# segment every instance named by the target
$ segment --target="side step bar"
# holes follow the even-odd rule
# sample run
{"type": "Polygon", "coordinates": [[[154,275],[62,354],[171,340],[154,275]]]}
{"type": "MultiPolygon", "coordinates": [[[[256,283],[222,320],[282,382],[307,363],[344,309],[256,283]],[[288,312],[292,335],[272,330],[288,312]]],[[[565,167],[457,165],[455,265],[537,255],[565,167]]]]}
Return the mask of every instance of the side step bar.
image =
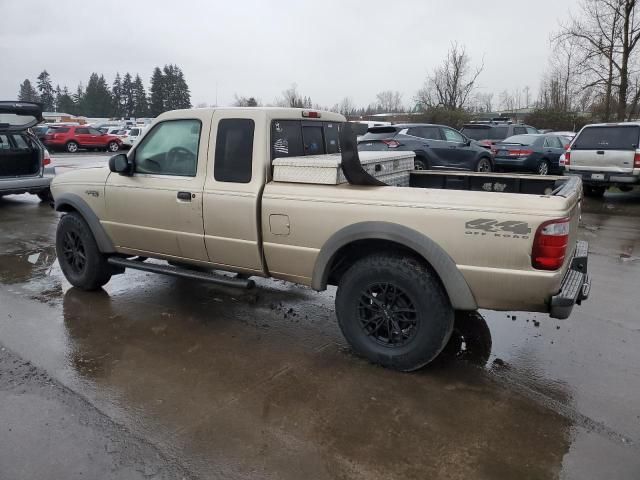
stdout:
{"type": "Polygon", "coordinates": [[[108,263],[114,266],[122,268],[128,268],[178,277],[203,281],[229,287],[247,289],[255,288],[255,281],[245,278],[230,278],[205,272],[201,272],[179,267],[149,263],[137,260],[130,260],[118,257],[108,257],[108,263]]]}

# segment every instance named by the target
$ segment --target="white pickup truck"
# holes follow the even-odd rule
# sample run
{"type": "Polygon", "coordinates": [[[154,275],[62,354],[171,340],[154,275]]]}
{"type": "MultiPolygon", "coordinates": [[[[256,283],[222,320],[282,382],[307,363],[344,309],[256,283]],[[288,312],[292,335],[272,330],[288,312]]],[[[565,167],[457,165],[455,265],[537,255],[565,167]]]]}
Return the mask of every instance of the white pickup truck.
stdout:
{"type": "Polygon", "coordinates": [[[455,311],[474,311],[479,308],[545,312],[556,318],[567,318],[573,306],[588,297],[587,243],[576,241],[582,191],[578,178],[419,171],[410,172],[409,187],[385,186],[363,174],[350,124],[339,114],[296,109],[262,108],[221,108],[174,111],[160,115],[129,153],[111,157],[110,168],[77,170],[58,176],[52,184],[56,210],[64,212],[58,226],[56,244],[61,269],[70,283],[85,290],[98,289],[113,276],[131,268],[242,287],[252,287],[251,276],[275,277],[322,290],[337,284],[336,309],[339,326],[355,351],[374,362],[404,371],[417,369],[433,360],[445,346],[453,329],[455,311]],[[273,161],[285,158],[303,161],[305,156],[342,154],[342,168],[349,182],[330,185],[273,180],[273,161]],[[236,273],[233,277],[213,270],[236,273]]]}

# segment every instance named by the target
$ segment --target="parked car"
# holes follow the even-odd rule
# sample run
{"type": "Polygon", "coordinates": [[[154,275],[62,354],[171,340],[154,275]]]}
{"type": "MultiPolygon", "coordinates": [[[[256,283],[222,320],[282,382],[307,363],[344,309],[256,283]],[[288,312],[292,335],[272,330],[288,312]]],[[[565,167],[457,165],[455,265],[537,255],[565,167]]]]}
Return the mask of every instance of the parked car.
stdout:
{"type": "Polygon", "coordinates": [[[461,130],[462,134],[471,139],[475,140],[483,147],[490,149],[498,142],[515,135],[530,134],[536,134],[540,133],[537,129],[528,125],[507,123],[505,122],[475,122],[473,123],[465,124],[461,130]]]}
{"type": "Polygon", "coordinates": [[[490,152],[454,129],[446,126],[429,124],[398,124],[396,125],[370,128],[364,136],[358,141],[358,149],[362,151],[378,150],[409,151],[415,152],[415,168],[419,170],[433,169],[466,170],[484,172],[489,172],[493,170],[493,162],[490,152]]]}
{"type": "Polygon", "coordinates": [[[584,184],[585,196],[601,197],[609,187],[614,186],[623,191],[631,191],[633,187],[640,184],[640,123],[632,122],[597,124],[584,126],[578,134],[565,154],[564,167],[567,174],[580,176],[584,184]]]}
{"type": "Polygon", "coordinates": [[[43,143],[48,147],[52,149],[63,149],[70,153],[76,153],[80,148],[93,149],[101,149],[113,152],[117,152],[120,148],[122,144],[122,140],[117,136],[104,133],[92,127],[76,126],[52,126],[43,138],[43,143]]]}
{"type": "Polygon", "coordinates": [[[61,269],[72,286],[95,291],[129,268],[244,288],[253,286],[248,276],[273,277],[323,290],[337,284],[336,311],[339,326],[355,351],[376,363],[403,371],[416,370],[433,360],[447,344],[454,326],[455,312],[481,308],[546,312],[556,318],[567,318],[575,304],[584,301],[589,295],[588,244],[577,240],[581,183],[576,177],[521,179],[506,175],[420,171],[411,171],[412,187],[369,185],[370,176],[363,174],[353,130],[345,124],[344,116],[331,112],[273,108],[200,109],[164,112],[128,154],[115,154],[104,169],[77,169],[58,176],[52,185],[56,211],[64,212],[57,227],[56,248],[61,269]],[[305,153],[315,155],[301,181],[272,181],[273,159],[299,165],[307,163],[305,153]],[[340,151],[342,171],[354,183],[317,184],[317,167],[339,168],[335,156],[340,151]],[[201,270],[221,269],[242,274],[233,278],[201,270]],[[145,258],[173,262],[174,266],[145,258]]]}
{"type": "Polygon", "coordinates": [[[560,156],[565,153],[565,147],[570,143],[564,136],[553,134],[526,134],[513,136],[494,144],[492,151],[496,168],[503,170],[534,172],[540,175],[555,174],[562,174],[562,168],[559,161],[560,156]]]}
{"type": "Polygon", "coordinates": [[[37,195],[42,201],[51,201],[50,183],[55,175],[55,169],[51,164],[51,158],[47,150],[30,129],[43,120],[41,106],[35,103],[2,101],[0,105],[0,197],[5,195],[29,193],[37,195]]]}
{"type": "Polygon", "coordinates": [[[135,126],[128,130],[122,137],[122,142],[123,146],[129,148],[133,146],[146,129],[146,127],[142,126],[135,126]]]}

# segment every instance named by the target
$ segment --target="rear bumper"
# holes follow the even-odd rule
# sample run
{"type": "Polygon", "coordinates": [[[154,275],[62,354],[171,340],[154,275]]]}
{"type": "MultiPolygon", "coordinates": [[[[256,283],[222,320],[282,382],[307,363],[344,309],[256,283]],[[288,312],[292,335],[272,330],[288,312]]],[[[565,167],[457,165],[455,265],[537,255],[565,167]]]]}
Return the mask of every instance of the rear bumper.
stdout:
{"type": "Polygon", "coordinates": [[[580,305],[582,301],[587,299],[589,295],[591,286],[591,280],[588,274],[588,243],[584,241],[578,241],[574,255],[571,261],[570,267],[567,271],[563,279],[560,292],[551,298],[550,307],[550,315],[552,318],[565,319],[569,317],[575,304],[580,305]]]}
{"type": "Polygon", "coordinates": [[[597,186],[620,185],[640,184],[640,175],[636,173],[598,172],[599,171],[587,171],[565,170],[565,175],[572,175],[580,177],[585,185],[597,186]]]}
{"type": "Polygon", "coordinates": [[[44,168],[44,172],[43,176],[4,178],[0,178],[0,194],[4,195],[28,193],[37,193],[47,189],[50,187],[51,182],[55,175],[55,168],[50,166],[44,168]]]}

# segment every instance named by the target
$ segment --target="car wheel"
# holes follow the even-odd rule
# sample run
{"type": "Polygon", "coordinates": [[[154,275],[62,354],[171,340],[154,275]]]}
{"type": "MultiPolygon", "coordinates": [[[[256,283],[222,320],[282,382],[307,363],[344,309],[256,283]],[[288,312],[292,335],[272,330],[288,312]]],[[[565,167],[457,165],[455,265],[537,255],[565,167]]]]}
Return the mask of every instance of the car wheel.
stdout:
{"type": "Polygon", "coordinates": [[[542,160],[538,165],[536,171],[538,175],[548,175],[549,173],[550,166],[548,161],[546,160],[542,160]]]}
{"type": "Polygon", "coordinates": [[[41,191],[36,194],[41,201],[44,202],[49,202],[53,201],[53,197],[49,188],[46,189],[41,191]]]}
{"type": "Polygon", "coordinates": [[[108,150],[112,152],[116,152],[119,150],[120,146],[117,141],[112,141],[108,143],[107,148],[108,150]]]}
{"type": "Polygon", "coordinates": [[[60,266],[67,280],[74,286],[84,290],[96,290],[106,284],[111,278],[111,270],[106,257],[99,250],[97,244],[89,227],[85,220],[75,211],[64,215],[59,222],[56,233],[56,251],[60,266]]]}
{"type": "Polygon", "coordinates": [[[66,151],[70,153],[75,153],[78,151],[79,147],[78,143],[74,142],[75,141],[71,141],[66,144],[66,151]]]}
{"type": "Polygon", "coordinates": [[[477,172],[481,172],[485,173],[493,171],[492,170],[492,166],[491,162],[488,158],[484,157],[483,157],[481,158],[480,158],[476,166],[475,171],[477,172]]]}
{"type": "Polygon", "coordinates": [[[600,198],[604,195],[606,188],[607,187],[603,187],[586,185],[585,187],[584,185],[584,192],[585,196],[593,198],[600,198]]]}
{"type": "Polygon", "coordinates": [[[414,160],[414,169],[417,170],[427,170],[428,168],[428,164],[426,160],[424,158],[420,157],[416,157],[414,160]]]}
{"type": "Polygon", "coordinates": [[[341,330],[355,352],[376,364],[402,371],[411,371],[421,368],[436,358],[446,345],[452,333],[454,322],[454,311],[438,279],[431,269],[415,258],[399,255],[381,254],[367,257],[356,262],[340,279],[336,297],[336,313],[341,330]]]}

